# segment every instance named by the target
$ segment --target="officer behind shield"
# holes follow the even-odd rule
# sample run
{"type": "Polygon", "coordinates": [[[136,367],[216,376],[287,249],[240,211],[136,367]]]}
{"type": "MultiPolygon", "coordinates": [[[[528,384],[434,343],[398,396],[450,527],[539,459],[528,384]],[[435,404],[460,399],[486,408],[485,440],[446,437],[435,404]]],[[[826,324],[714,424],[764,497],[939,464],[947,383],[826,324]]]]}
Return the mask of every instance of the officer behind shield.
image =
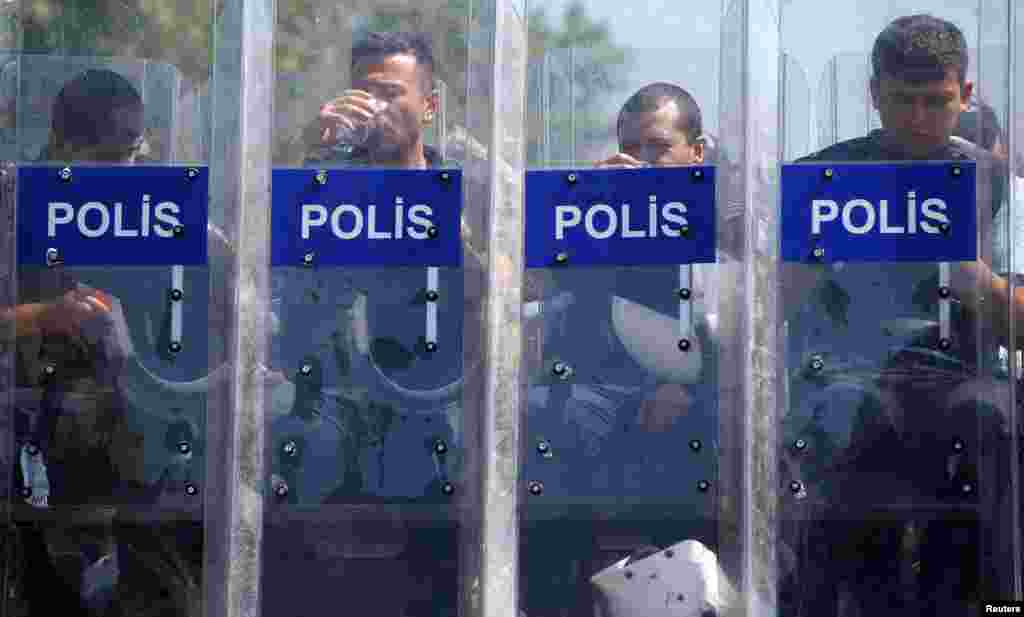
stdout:
{"type": "MultiPolygon", "coordinates": [[[[120,301],[109,293],[83,285],[66,268],[18,267],[18,305],[3,312],[3,323],[16,342],[15,483],[15,525],[7,535],[8,572],[13,574],[5,603],[28,614],[101,615],[198,615],[200,597],[195,563],[200,559],[181,548],[197,541],[188,531],[181,535],[170,529],[155,530],[121,522],[116,503],[151,503],[154,489],[144,483],[142,436],[130,428],[131,409],[118,382],[129,350],[120,301]],[[44,371],[47,366],[57,367],[53,375],[44,371]]],[[[146,153],[142,99],[135,87],[118,73],[108,70],[88,70],[65,84],[54,102],[50,135],[42,161],[131,165],[146,153]]],[[[14,208],[13,167],[4,168],[1,199],[4,208],[14,208]]]]}
{"type": "MultiPolygon", "coordinates": [[[[1009,555],[982,557],[979,548],[1010,544],[995,537],[996,503],[1006,503],[1008,453],[1004,449],[1009,433],[1006,385],[987,378],[975,355],[978,289],[988,302],[1005,307],[1008,298],[1006,282],[981,261],[951,265],[953,347],[940,346],[938,323],[939,268],[934,264],[834,264],[828,270],[788,264],[784,271],[783,306],[787,309],[788,333],[791,403],[784,425],[786,477],[804,482],[795,504],[807,494],[830,508],[810,525],[797,576],[787,581],[810,615],[836,614],[843,595],[863,613],[890,613],[899,606],[917,613],[961,610],[971,599],[1000,597],[998,563],[1009,563],[1009,555]],[[971,499],[980,494],[978,520],[968,523],[860,516],[847,511],[860,505],[907,501],[923,505],[971,499]],[[811,446],[801,454],[791,454],[797,439],[811,446]]],[[[989,152],[953,134],[974,90],[967,77],[968,55],[963,34],[953,23],[924,14],[895,19],[876,39],[872,53],[871,95],[883,127],[861,138],[838,143],[799,162],[977,161],[979,184],[978,217],[982,255],[988,243],[990,223],[1001,201],[999,164],[989,152]]],[[[1004,311],[989,311],[996,333],[1006,333],[1004,311]]],[[[1018,298],[1012,307],[1019,324],[1023,302],[1018,298]]]]}

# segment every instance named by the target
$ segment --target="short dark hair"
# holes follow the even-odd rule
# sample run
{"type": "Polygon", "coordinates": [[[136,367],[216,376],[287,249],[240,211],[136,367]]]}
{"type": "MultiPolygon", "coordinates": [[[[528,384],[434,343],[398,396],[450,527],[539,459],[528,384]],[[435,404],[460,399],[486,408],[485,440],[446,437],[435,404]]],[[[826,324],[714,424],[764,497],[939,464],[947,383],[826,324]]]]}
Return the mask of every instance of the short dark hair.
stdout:
{"type": "Polygon", "coordinates": [[[960,114],[957,127],[954,131],[954,135],[970,141],[986,150],[991,151],[1002,137],[1002,131],[997,114],[989,104],[979,102],[973,105],[967,111],[960,114]]]}
{"type": "Polygon", "coordinates": [[[625,103],[620,111],[617,122],[617,134],[621,139],[621,132],[627,114],[653,112],[658,110],[669,101],[674,101],[679,109],[679,117],[677,121],[677,127],[686,135],[689,142],[693,143],[703,134],[701,111],[694,98],[685,89],[673,84],[661,82],[656,82],[643,87],[631,96],[625,103]]]}
{"type": "Polygon", "coordinates": [[[945,20],[924,14],[901,17],[893,21],[878,35],[872,50],[873,79],[877,80],[884,75],[889,75],[913,82],[932,81],[942,81],[949,69],[956,69],[961,84],[965,81],[968,65],[968,54],[964,35],[956,25],[945,20]]]}
{"type": "Polygon", "coordinates": [[[92,146],[111,143],[127,145],[134,143],[142,136],[144,126],[142,98],[133,84],[120,74],[106,69],[90,69],[65,84],[54,101],[51,124],[54,135],[60,143],[71,143],[81,146],[92,146]],[[116,112],[125,108],[137,109],[140,113],[127,115],[116,112]]]}
{"type": "Polygon", "coordinates": [[[425,35],[418,33],[396,32],[374,32],[370,31],[357,38],[353,46],[351,56],[351,67],[354,74],[358,65],[364,62],[379,60],[398,54],[407,54],[415,58],[424,78],[425,93],[429,93],[433,88],[433,83],[435,68],[435,62],[430,41],[425,35]]]}

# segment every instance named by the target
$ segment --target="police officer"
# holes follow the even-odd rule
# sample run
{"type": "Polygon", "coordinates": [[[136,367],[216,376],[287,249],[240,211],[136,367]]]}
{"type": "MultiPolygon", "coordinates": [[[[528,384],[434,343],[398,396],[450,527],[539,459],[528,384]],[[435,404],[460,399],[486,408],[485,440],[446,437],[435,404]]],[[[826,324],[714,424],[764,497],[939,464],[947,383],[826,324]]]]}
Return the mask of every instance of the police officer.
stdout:
{"type": "MultiPolygon", "coordinates": [[[[977,363],[978,279],[983,297],[1001,307],[1008,301],[1005,285],[981,260],[951,268],[951,343],[940,340],[940,327],[933,321],[940,298],[938,267],[920,264],[835,264],[828,270],[786,265],[783,294],[789,326],[791,408],[783,426],[787,445],[803,439],[805,453],[789,459],[788,473],[804,482],[810,495],[829,508],[811,528],[799,575],[790,582],[810,614],[835,614],[843,595],[865,613],[900,608],[957,615],[974,594],[992,593],[997,568],[979,557],[978,542],[992,548],[991,519],[1007,480],[1007,454],[999,447],[1009,431],[1002,387],[978,375],[989,365],[977,363]],[[981,522],[960,526],[948,521],[870,522],[869,509],[897,502],[929,504],[969,500],[982,493],[981,522]]],[[[978,217],[984,254],[992,218],[1001,201],[999,166],[988,151],[952,135],[971,98],[974,86],[966,77],[968,58],[963,33],[951,22],[925,15],[896,18],[876,39],[872,53],[871,95],[883,128],[800,159],[807,162],[976,161],[979,177],[978,217]]],[[[1005,331],[1001,311],[991,311],[997,333],[1005,331]]]]}

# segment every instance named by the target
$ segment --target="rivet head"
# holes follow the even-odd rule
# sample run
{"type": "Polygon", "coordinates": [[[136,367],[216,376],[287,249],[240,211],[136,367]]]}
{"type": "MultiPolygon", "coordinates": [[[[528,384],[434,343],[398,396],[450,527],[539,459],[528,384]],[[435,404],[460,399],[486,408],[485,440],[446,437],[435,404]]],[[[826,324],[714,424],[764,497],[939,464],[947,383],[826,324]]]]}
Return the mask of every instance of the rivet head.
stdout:
{"type": "Polygon", "coordinates": [[[58,249],[54,248],[48,248],[46,252],[46,262],[48,266],[52,267],[63,263],[63,260],[58,249]]]}
{"type": "Polygon", "coordinates": [[[179,301],[183,299],[183,291],[179,289],[172,289],[170,292],[170,297],[172,301],[179,301]]]}
{"type": "Polygon", "coordinates": [[[631,579],[634,577],[634,573],[632,571],[626,570],[628,571],[625,571],[624,575],[626,579],[631,579]]]}
{"type": "Polygon", "coordinates": [[[285,498],[289,493],[289,488],[287,484],[282,482],[278,484],[274,487],[274,491],[277,497],[281,498],[285,498]]]}
{"type": "Polygon", "coordinates": [[[824,363],[823,359],[819,356],[815,356],[811,358],[810,368],[816,372],[821,372],[824,368],[824,363]]]}
{"type": "Polygon", "coordinates": [[[814,258],[819,260],[824,258],[826,253],[824,247],[815,247],[812,252],[812,255],[814,258]]]}
{"type": "Polygon", "coordinates": [[[177,341],[174,341],[169,344],[169,348],[170,352],[174,353],[178,353],[182,351],[183,347],[181,343],[177,341]]]}
{"type": "Polygon", "coordinates": [[[542,455],[546,455],[550,454],[551,450],[551,446],[549,442],[545,441],[539,441],[536,448],[538,453],[542,455]]]}
{"type": "Polygon", "coordinates": [[[282,450],[285,455],[290,457],[294,456],[297,452],[298,448],[297,444],[293,441],[289,441],[282,445],[282,450]]]}
{"type": "Polygon", "coordinates": [[[424,348],[426,352],[430,353],[434,353],[438,351],[438,344],[434,341],[429,341],[424,344],[424,348]]]}
{"type": "Polygon", "coordinates": [[[52,364],[48,364],[43,367],[42,372],[45,377],[53,377],[56,373],[56,367],[52,364]]]}
{"type": "Polygon", "coordinates": [[[699,452],[702,448],[702,443],[699,439],[694,439],[689,442],[689,448],[695,452],[699,452]]]}
{"type": "Polygon", "coordinates": [[[953,166],[952,171],[952,175],[957,177],[961,176],[962,172],[962,169],[958,166],[953,166]]]}
{"type": "Polygon", "coordinates": [[[578,179],[576,174],[574,173],[569,173],[567,176],[567,181],[571,184],[576,183],[578,179]]]}
{"type": "Polygon", "coordinates": [[[803,486],[801,482],[793,480],[789,484],[789,488],[792,493],[797,494],[802,492],[803,486]]]}
{"type": "Polygon", "coordinates": [[[689,236],[691,230],[690,226],[686,225],[681,225],[678,230],[681,238],[685,238],[689,236]]]}
{"type": "Polygon", "coordinates": [[[448,451],[448,447],[444,440],[437,440],[434,445],[434,452],[438,454],[446,454],[448,451]]]}
{"type": "Polygon", "coordinates": [[[967,447],[963,440],[956,438],[953,442],[953,450],[956,452],[960,452],[962,451],[967,447]]]}
{"type": "Polygon", "coordinates": [[[701,492],[707,492],[710,487],[710,482],[704,480],[700,480],[697,484],[697,489],[701,492]]]}
{"type": "Polygon", "coordinates": [[[940,232],[943,234],[949,234],[951,230],[951,227],[949,223],[942,223],[938,225],[940,232]]]}
{"type": "Polygon", "coordinates": [[[180,454],[189,454],[191,451],[191,447],[188,442],[182,441],[177,444],[177,448],[180,454]]]}
{"type": "Polygon", "coordinates": [[[300,374],[304,376],[311,376],[313,368],[310,364],[303,364],[300,368],[300,374]]]}
{"type": "Polygon", "coordinates": [[[186,175],[188,179],[192,180],[198,177],[200,171],[196,168],[191,167],[186,170],[186,175]]]}
{"type": "Polygon", "coordinates": [[[446,182],[450,181],[451,177],[451,176],[449,172],[442,172],[440,175],[441,180],[445,182],[446,182]]]}
{"type": "Polygon", "coordinates": [[[806,440],[802,439],[797,439],[794,443],[794,448],[798,451],[802,451],[806,449],[807,445],[806,440]]]}
{"type": "Polygon", "coordinates": [[[564,380],[565,380],[571,377],[573,373],[572,367],[567,363],[560,361],[556,361],[552,366],[552,373],[556,376],[564,380]]]}
{"type": "Polygon", "coordinates": [[[453,495],[455,491],[455,486],[450,482],[445,481],[442,485],[441,490],[444,495],[449,496],[453,495]]]}
{"type": "Polygon", "coordinates": [[[542,494],[544,490],[544,487],[542,483],[537,481],[532,481],[534,482],[530,482],[528,489],[531,495],[538,496],[542,494]]]}
{"type": "Polygon", "coordinates": [[[974,488],[972,484],[968,483],[964,483],[961,488],[962,493],[967,494],[969,494],[973,492],[974,488]]]}
{"type": "Polygon", "coordinates": [[[678,602],[684,602],[685,600],[685,595],[680,593],[681,594],[677,594],[676,598],[678,602]]]}
{"type": "Polygon", "coordinates": [[[303,255],[302,261],[303,265],[309,266],[313,264],[315,259],[315,254],[312,252],[308,252],[303,255]]]}
{"type": "Polygon", "coordinates": [[[681,300],[685,300],[687,301],[691,299],[692,293],[690,289],[686,288],[682,288],[678,290],[678,295],[681,300]]]}
{"type": "Polygon", "coordinates": [[[58,174],[61,181],[66,182],[70,182],[72,178],[72,171],[70,167],[65,167],[60,170],[58,174]]]}
{"type": "Polygon", "coordinates": [[[691,177],[695,180],[702,180],[704,177],[703,170],[699,169],[694,169],[691,173],[691,177]]]}
{"type": "Polygon", "coordinates": [[[314,177],[315,183],[322,186],[327,184],[328,179],[326,170],[319,170],[314,177]]]}
{"type": "Polygon", "coordinates": [[[26,449],[27,453],[31,456],[36,456],[40,451],[38,446],[34,443],[26,444],[26,449]]]}
{"type": "Polygon", "coordinates": [[[691,342],[687,339],[683,338],[678,341],[678,348],[684,352],[688,352],[691,348],[691,342]]]}
{"type": "Polygon", "coordinates": [[[185,229],[183,225],[177,225],[173,227],[172,233],[175,238],[180,238],[184,237],[185,233],[185,229]]]}
{"type": "Polygon", "coordinates": [[[555,263],[560,264],[564,264],[568,263],[569,259],[569,254],[563,251],[556,254],[555,257],[555,263]]]}
{"type": "Polygon", "coordinates": [[[439,237],[439,230],[436,226],[432,226],[427,229],[427,236],[431,239],[435,239],[439,237]]]}
{"type": "Polygon", "coordinates": [[[426,299],[430,302],[437,302],[439,299],[439,293],[434,290],[430,290],[426,292],[426,299]]]}
{"type": "Polygon", "coordinates": [[[938,290],[938,294],[940,298],[947,299],[951,296],[951,289],[946,286],[941,286],[938,290]]]}
{"type": "Polygon", "coordinates": [[[665,557],[670,559],[674,557],[675,554],[673,549],[669,549],[664,552],[665,557]]]}
{"type": "Polygon", "coordinates": [[[938,343],[939,349],[944,350],[949,350],[952,345],[951,339],[947,338],[941,338],[938,343]]]}
{"type": "Polygon", "coordinates": [[[188,483],[185,487],[185,491],[187,495],[191,496],[195,496],[198,492],[198,488],[192,483],[188,483]]]}

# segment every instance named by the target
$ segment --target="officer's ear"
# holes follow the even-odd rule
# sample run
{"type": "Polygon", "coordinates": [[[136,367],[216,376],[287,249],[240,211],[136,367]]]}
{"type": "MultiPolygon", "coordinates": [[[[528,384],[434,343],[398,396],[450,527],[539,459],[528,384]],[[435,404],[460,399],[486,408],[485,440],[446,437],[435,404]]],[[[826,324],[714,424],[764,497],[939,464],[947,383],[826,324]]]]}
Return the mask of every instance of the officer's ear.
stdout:
{"type": "Polygon", "coordinates": [[[705,152],[706,152],[704,136],[697,138],[691,147],[693,154],[693,160],[695,164],[703,164],[705,160],[705,152]]]}
{"type": "Polygon", "coordinates": [[[429,126],[434,120],[438,113],[440,104],[439,89],[434,86],[426,96],[426,101],[422,123],[424,127],[429,126]]]}
{"type": "Polygon", "coordinates": [[[968,111],[973,94],[974,88],[974,83],[970,80],[965,79],[961,85],[961,100],[960,98],[961,113],[968,111]]]}

